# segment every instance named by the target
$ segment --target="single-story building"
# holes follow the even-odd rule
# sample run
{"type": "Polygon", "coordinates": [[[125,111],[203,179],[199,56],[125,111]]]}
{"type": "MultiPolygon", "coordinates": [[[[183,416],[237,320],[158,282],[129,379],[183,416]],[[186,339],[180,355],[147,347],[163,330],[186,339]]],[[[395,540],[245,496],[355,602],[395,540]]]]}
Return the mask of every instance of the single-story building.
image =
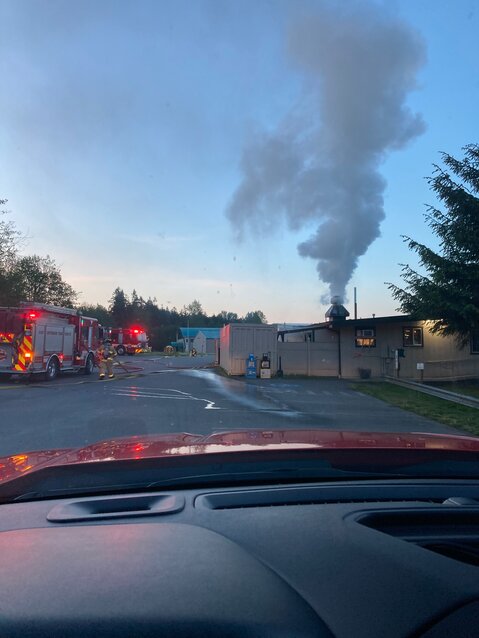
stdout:
{"type": "Polygon", "coordinates": [[[245,369],[245,359],[251,351],[257,357],[266,352],[270,352],[272,373],[279,371],[286,375],[333,376],[345,378],[378,377],[392,376],[401,378],[424,381],[475,378],[479,378],[479,332],[472,334],[469,346],[461,349],[453,337],[443,337],[430,331],[433,322],[416,320],[407,315],[349,319],[349,314],[340,303],[334,303],[326,314],[326,322],[288,329],[276,324],[273,332],[266,329],[274,326],[262,326],[264,331],[260,346],[255,345],[253,333],[245,333],[242,340],[233,335],[237,327],[228,326],[222,330],[220,340],[222,356],[220,364],[230,374],[243,374],[245,369]],[[228,356],[223,358],[223,352],[228,352],[228,356]]]}
{"type": "Polygon", "coordinates": [[[276,325],[234,323],[227,325],[220,330],[220,338],[218,356],[218,364],[230,375],[244,375],[246,370],[246,361],[251,353],[255,356],[257,373],[259,373],[259,362],[265,354],[271,360],[271,373],[275,374],[277,370],[277,361],[278,333],[276,325]]]}
{"type": "Polygon", "coordinates": [[[193,348],[200,354],[215,354],[220,335],[220,328],[202,327],[181,327],[180,330],[181,336],[177,342],[180,349],[186,352],[190,352],[193,348]]]}

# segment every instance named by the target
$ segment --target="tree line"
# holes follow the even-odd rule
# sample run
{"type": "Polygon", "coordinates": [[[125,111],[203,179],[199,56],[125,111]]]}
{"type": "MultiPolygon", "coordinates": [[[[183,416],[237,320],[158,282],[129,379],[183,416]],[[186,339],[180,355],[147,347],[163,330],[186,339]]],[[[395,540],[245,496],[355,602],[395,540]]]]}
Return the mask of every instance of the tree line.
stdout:
{"type": "Polygon", "coordinates": [[[0,306],[18,306],[21,301],[38,302],[62,307],[75,308],[81,313],[98,319],[101,325],[108,327],[129,327],[135,324],[145,329],[149,335],[151,345],[156,349],[162,349],[172,341],[177,339],[180,327],[188,326],[197,327],[221,327],[228,323],[238,322],[253,323],[266,323],[266,318],[263,312],[259,310],[250,311],[243,316],[224,310],[217,314],[208,315],[198,300],[194,300],[180,310],[159,306],[156,299],[149,298],[145,300],[134,290],[129,296],[119,287],[114,290],[108,306],[85,304],[77,304],[78,294],[63,278],[59,268],[50,256],[43,257],[38,255],[22,256],[18,252],[26,242],[26,238],[17,228],[6,209],[7,199],[0,199],[0,306]]]}
{"type": "MultiPolygon", "coordinates": [[[[444,166],[434,165],[433,175],[428,180],[431,189],[444,208],[429,206],[425,215],[427,223],[439,241],[439,250],[434,250],[408,236],[402,236],[410,250],[417,255],[419,263],[418,269],[406,264],[402,265],[403,287],[387,282],[390,291],[399,304],[398,310],[415,318],[432,320],[432,331],[444,336],[454,336],[461,347],[467,346],[472,333],[479,335],[479,144],[470,144],[463,148],[464,158],[458,159],[446,153],[441,154],[444,166]]],[[[260,310],[252,311],[241,317],[234,312],[222,311],[218,314],[207,315],[198,299],[180,309],[158,306],[156,299],[143,299],[134,289],[129,297],[120,287],[114,291],[107,307],[100,305],[77,305],[78,294],[64,281],[54,260],[50,256],[19,256],[19,248],[25,240],[3,208],[8,200],[0,200],[0,306],[16,306],[20,300],[35,301],[67,307],[75,307],[85,314],[98,318],[102,325],[114,327],[127,326],[137,323],[148,330],[154,348],[162,348],[176,339],[181,325],[219,327],[232,322],[265,323],[267,319],[260,310]]]]}
{"type": "Polygon", "coordinates": [[[138,326],[146,329],[153,349],[160,350],[178,339],[180,327],[222,327],[228,323],[266,323],[267,319],[261,310],[247,312],[244,316],[240,316],[236,313],[224,310],[217,314],[208,315],[198,300],[194,300],[180,310],[173,308],[158,306],[157,300],[152,298],[144,299],[134,289],[130,295],[126,294],[123,289],[117,287],[114,292],[107,307],[100,305],[82,305],[78,307],[81,313],[98,319],[103,326],[114,327],[129,327],[138,326]]]}

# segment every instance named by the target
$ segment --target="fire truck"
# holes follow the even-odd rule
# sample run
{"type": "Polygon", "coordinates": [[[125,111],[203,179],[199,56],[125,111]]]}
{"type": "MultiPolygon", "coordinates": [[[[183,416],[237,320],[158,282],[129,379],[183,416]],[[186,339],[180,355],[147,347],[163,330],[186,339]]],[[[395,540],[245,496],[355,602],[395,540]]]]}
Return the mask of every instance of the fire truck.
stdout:
{"type": "Polygon", "coordinates": [[[99,331],[98,320],[78,314],[76,310],[37,303],[22,302],[19,307],[0,307],[0,375],[25,375],[42,374],[46,380],[53,380],[62,371],[82,371],[88,375],[92,373],[95,365],[95,351],[98,347],[99,331]]]}
{"type": "Polygon", "coordinates": [[[148,337],[145,331],[139,327],[133,327],[131,328],[103,328],[103,334],[104,338],[108,338],[112,340],[112,345],[120,356],[125,354],[132,355],[143,352],[149,352],[151,349],[148,344],[148,337]]]}

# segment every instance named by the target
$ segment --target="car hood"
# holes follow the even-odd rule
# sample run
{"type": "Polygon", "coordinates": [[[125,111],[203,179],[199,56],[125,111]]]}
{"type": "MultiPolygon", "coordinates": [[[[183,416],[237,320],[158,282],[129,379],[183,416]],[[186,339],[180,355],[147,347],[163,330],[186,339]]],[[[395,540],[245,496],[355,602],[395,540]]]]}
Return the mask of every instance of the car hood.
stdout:
{"type": "Polygon", "coordinates": [[[318,429],[298,430],[292,429],[268,431],[258,429],[241,431],[227,431],[204,436],[187,433],[164,434],[118,438],[102,441],[80,448],[57,449],[26,452],[0,458],[0,483],[37,470],[47,467],[122,460],[129,460],[178,456],[206,455],[214,453],[254,452],[268,450],[294,450],[307,449],[311,450],[346,449],[419,449],[479,452],[479,438],[456,435],[446,435],[427,433],[388,433],[322,430],[318,429]]]}

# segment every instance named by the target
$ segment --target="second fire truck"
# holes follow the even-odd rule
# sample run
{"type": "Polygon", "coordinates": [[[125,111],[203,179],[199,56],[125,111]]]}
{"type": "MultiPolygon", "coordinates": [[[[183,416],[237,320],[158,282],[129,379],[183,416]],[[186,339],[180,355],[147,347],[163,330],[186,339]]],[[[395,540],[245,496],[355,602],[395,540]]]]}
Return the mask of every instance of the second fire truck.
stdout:
{"type": "Polygon", "coordinates": [[[103,334],[104,338],[108,338],[112,340],[112,345],[116,350],[119,355],[132,355],[143,352],[149,352],[151,349],[148,344],[148,337],[145,331],[139,327],[133,327],[131,328],[103,328],[103,334]]]}

